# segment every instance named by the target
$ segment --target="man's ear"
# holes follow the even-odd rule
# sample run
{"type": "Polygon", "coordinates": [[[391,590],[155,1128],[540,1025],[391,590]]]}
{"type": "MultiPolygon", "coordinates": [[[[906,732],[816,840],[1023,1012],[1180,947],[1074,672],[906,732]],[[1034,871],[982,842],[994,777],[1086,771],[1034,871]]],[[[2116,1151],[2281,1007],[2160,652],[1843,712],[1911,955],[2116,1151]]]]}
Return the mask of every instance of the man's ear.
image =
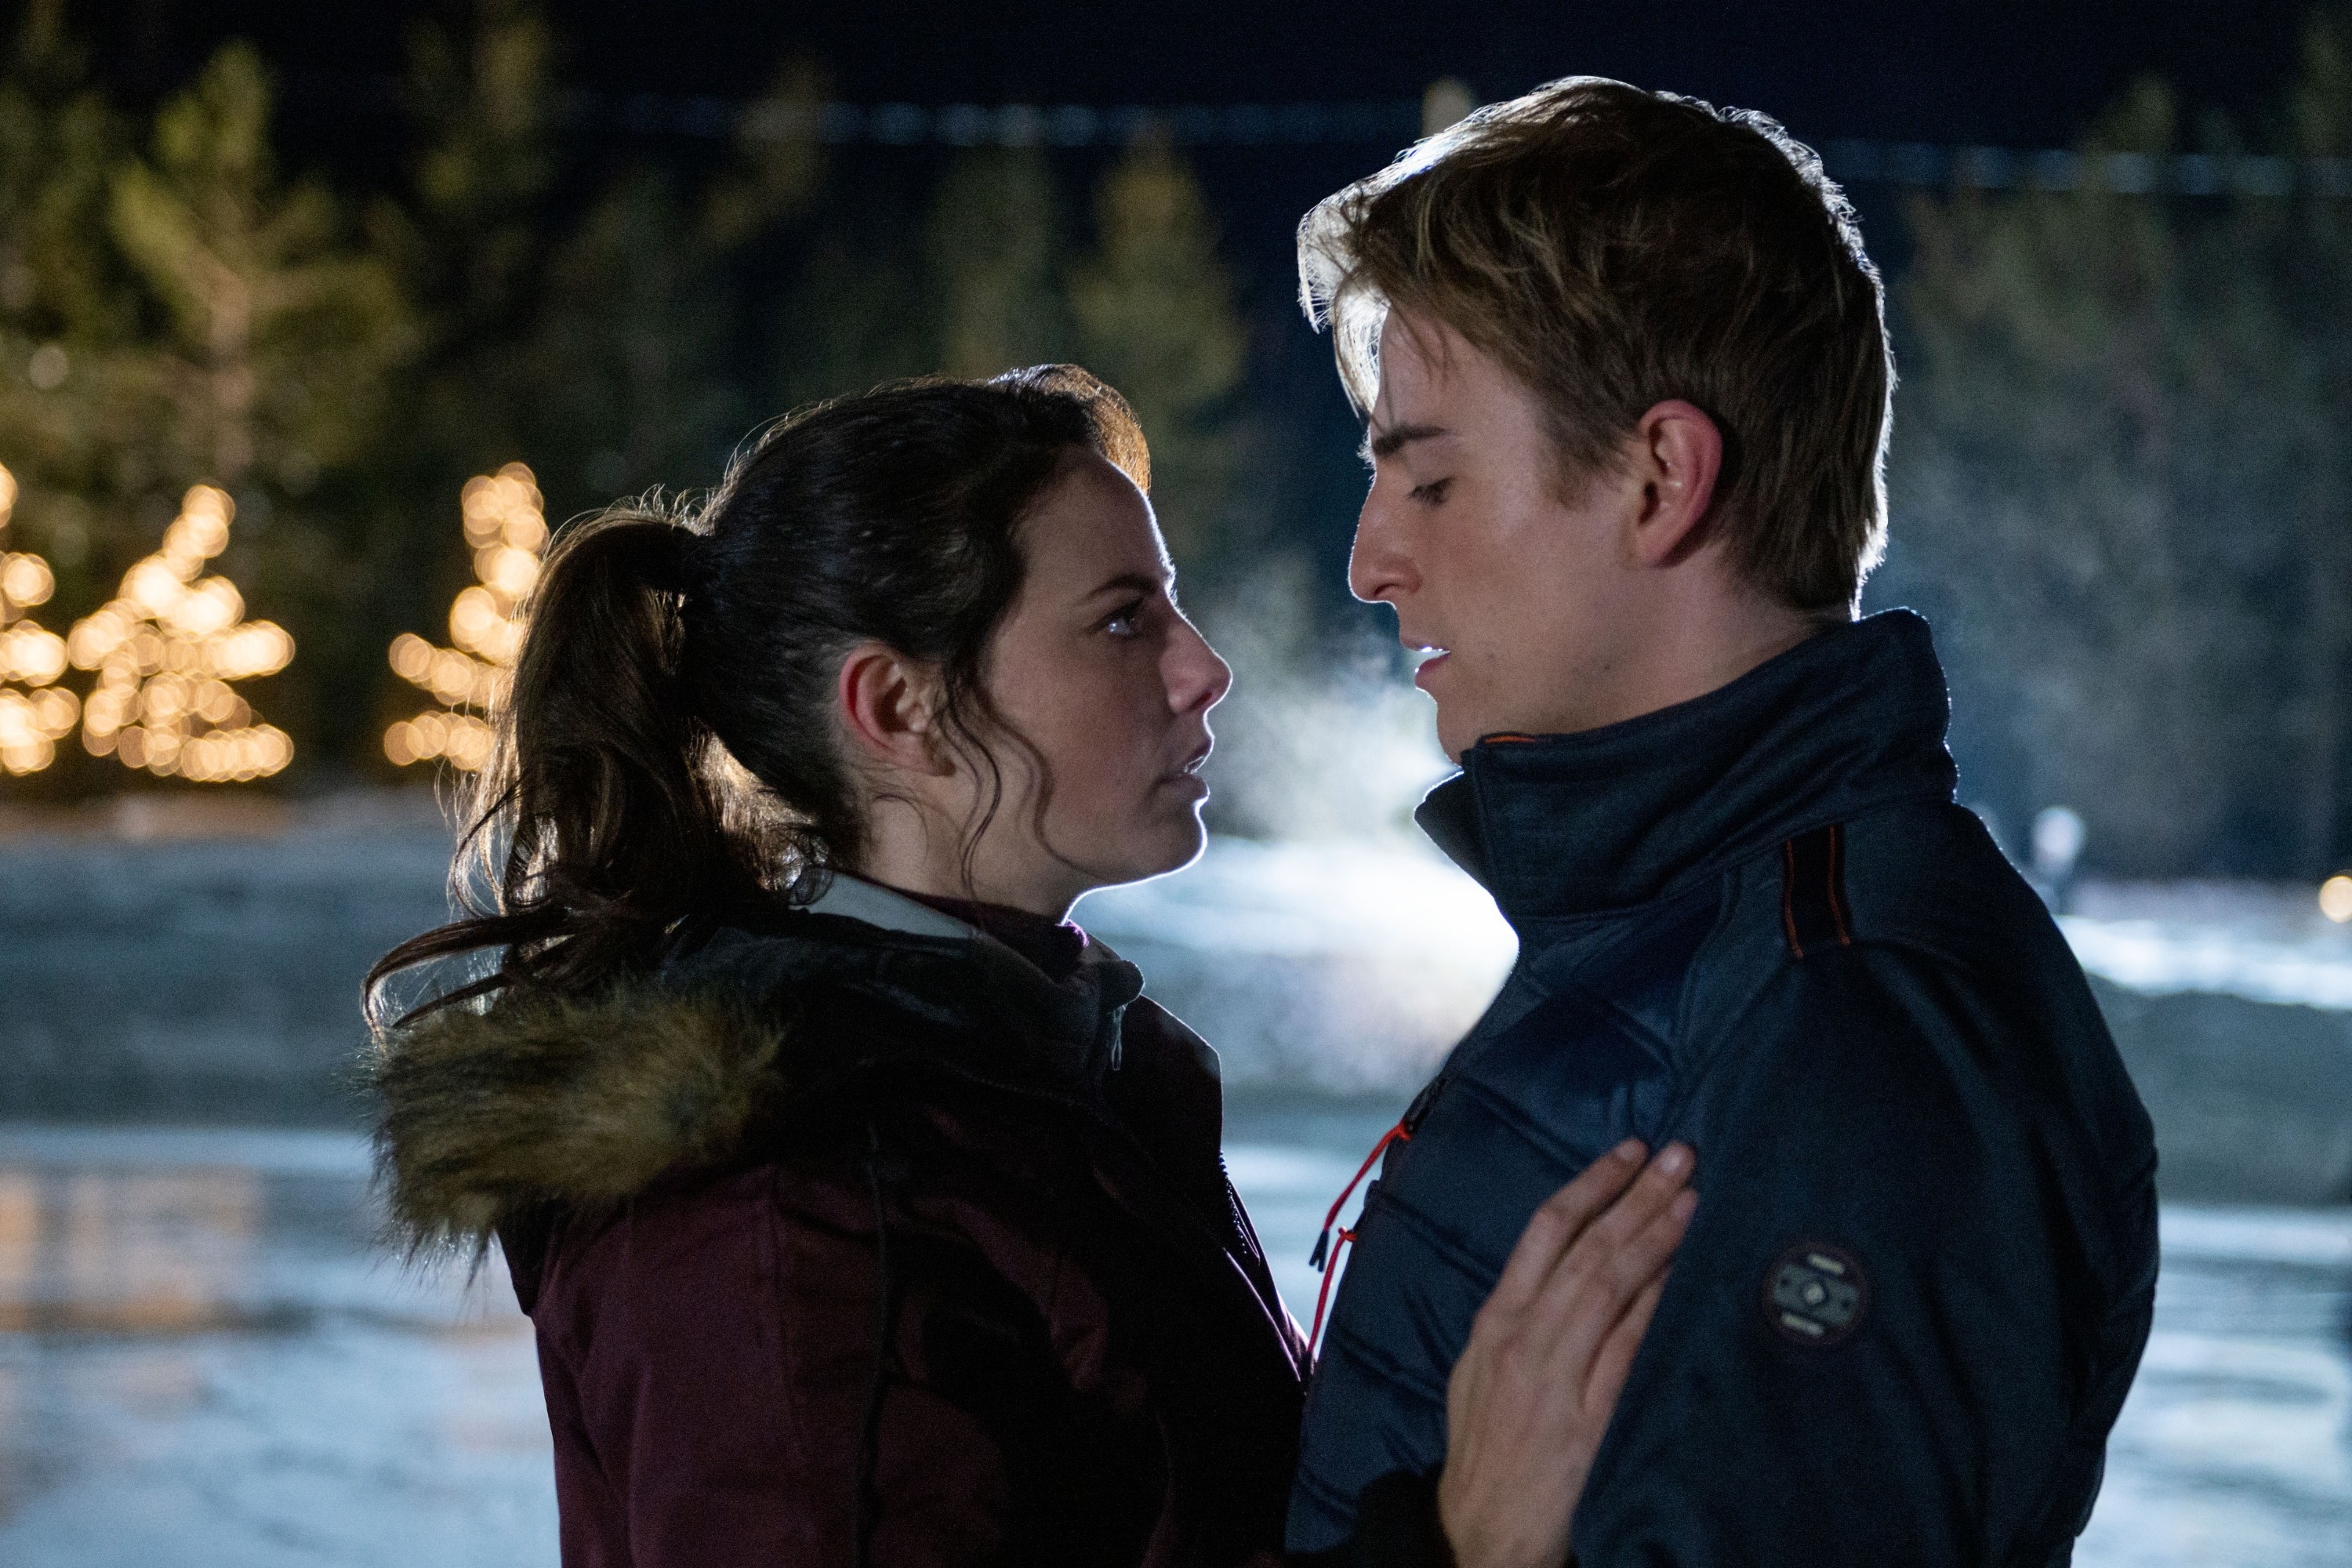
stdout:
{"type": "Polygon", "coordinates": [[[935,671],[877,642],[866,642],[851,649],[842,660],[837,685],[838,706],[845,729],[856,747],[870,758],[918,774],[946,772],[933,742],[938,683],[935,671]]]}
{"type": "Polygon", "coordinates": [[[1724,441],[1716,421],[1694,405],[1675,398],[1654,405],[1638,420],[1632,444],[1633,468],[1643,485],[1642,500],[1632,522],[1631,552],[1637,564],[1653,567],[1677,564],[1702,545],[1712,531],[1705,526],[1713,510],[1714,491],[1723,463],[1724,441]]]}

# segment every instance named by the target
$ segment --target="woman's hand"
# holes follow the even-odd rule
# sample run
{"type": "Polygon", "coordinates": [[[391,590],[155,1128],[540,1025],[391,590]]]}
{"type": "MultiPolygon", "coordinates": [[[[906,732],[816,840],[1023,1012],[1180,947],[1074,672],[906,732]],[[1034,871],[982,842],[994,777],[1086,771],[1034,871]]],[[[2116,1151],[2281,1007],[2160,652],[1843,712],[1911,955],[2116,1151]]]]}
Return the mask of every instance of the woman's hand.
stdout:
{"type": "Polygon", "coordinates": [[[1631,1140],[1600,1159],[1546,1203],[1529,1221],[1451,1375],[1448,1398],[1450,1445],[1438,1489],[1439,1517],[1460,1568],[1559,1568],[1568,1556],[1572,1513],[1697,1198],[1687,1187],[1694,1161],[1689,1147],[1673,1143],[1643,1168],[1644,1146],[1631,1140]]]}

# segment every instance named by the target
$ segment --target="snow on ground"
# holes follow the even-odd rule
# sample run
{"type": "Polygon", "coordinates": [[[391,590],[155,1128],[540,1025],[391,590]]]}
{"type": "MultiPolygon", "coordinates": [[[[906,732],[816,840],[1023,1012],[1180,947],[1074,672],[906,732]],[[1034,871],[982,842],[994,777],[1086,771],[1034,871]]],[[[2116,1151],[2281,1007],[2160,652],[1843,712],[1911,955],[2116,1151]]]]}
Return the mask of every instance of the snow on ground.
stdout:
{"type": "MultiPolygon", "coordinates": [[[[1432,850],[1413,841],[1276,844],[1218,838],[1195,868],[1152,882],[1094,894],[1081,904],[1077,919],[1116,941],[1123,935],[1207,952],[1304,957],[1376,952],[1412,958],[1465,980],[1505,973],[1515,951],[1514,936],[1481,889],[1432,850]]],[[[2152,995],[2204,990],[2267,1002],[2352,1010],[2352,925],[2337,925],[2320,913],[2314,890],[2298,884],[2195,881],[2154,883],[2076,883],[2059,924],[2087,971],[2152,995]]]]}
{"type": "Polygon", "coordinates": [[[2314,889],[2294,884],[2186,881],[2162,884],[2078,884],[2059,923],[2085,969],[2132,989],[2156,994],[2200,991],[2238,995],[2253,1001],[2352,1009],[2352,925],[2337,925],[2320,912],[2314,889]]]}

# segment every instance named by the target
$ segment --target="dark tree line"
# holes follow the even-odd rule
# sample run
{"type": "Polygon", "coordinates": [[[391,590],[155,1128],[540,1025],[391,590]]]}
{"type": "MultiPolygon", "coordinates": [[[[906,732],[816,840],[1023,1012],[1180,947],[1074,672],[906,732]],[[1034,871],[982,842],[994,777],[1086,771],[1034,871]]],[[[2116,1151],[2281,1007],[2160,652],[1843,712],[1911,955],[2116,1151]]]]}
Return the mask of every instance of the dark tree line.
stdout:
{"type": "MultiPolygon", "coordinates": [[[[1106,157],[1016,148],[841,150],[814,141],[822,68],[787,58],[716,157],[569,134],[562,122],[562,39],[548,11],[492,0],[410,35],[394,176],[332,182],[278,162],[269,62],[235,44],[152,110],[126,108],[93,84],[59,0],[33,0],[0,68],[0,459],[20,489],[5,548],[41,554],[57,580],[40,617],[56,630],[105,601],[199,482],[235,496],[237,521],[217,569],[299,646],[288,669],[253,683],[256,705],[295,737],[294,787],[391,773],[377,738],[410,700],[384,658],[396,634],[435,636],[471,569],[457,519],[460,484],[519,460],[535,471],[551,521],[646,488],[708,485],[747,431],[795,404],[895,375],[1076,358],[1129,392],[1154,444],[1159,507],[1196,605],[1244,666],[1219,810],[1236,831],[1337,830],[1400,804],[1425,762],[1389,659],[1329,634],[1338,590],[1300,565],[1340,503],[1249,380],[1252,349],[1202,190],[1179,152],[1149,139],[1106,157]]],[[[2041,805],[2071,805],[2089,821],[2089,864],[2110,874],[2315,876],[2352,858],[2352,201],[2300,177],[2279,186],[1959,192],[1915,199],[1892,304],[1903,371],[1892,464],[1893,552],[1869,598],[1927,611],[1952,667],[1964,788],[2017,838],[2041,805]]],[[[2181,123],[2160,84],[2138,89],[2085,138],[2084,153],[2352,158],[2352,31],[2332,12],[2315,20],[2272,124],[2181,123]]],[[[8,796],[59,798],[131,785],[135,776],[67,742],[46,772],[0,782],[8,796]]]]}
{"type": "MultiPolygon", "coordinates": [[[[1177,153],[1149,139],[1074,181],[1036,149],[977,149],[912,169],[842,168],[813,137],[823,79],[806,62],[782,61],[769,96],[741,110],[729,153],[691,168],[581,145],[558,126],[560,39],[547,15],[518,0],[478,0],[464,27],[422,26],[412,34],[404,93],[409,144],[401,178],[384,189],[352,190],[277,166],[271,69],[250,47],[232,43],[150,115],[129,112],[92,85],[58,0],[35,0],[0,71],[0,459],[20,488],[7,547],[43,554],[58,581],[43,616],[55,630],[108,599],[125,568],[152,550],[189,485],[215,484],[236,498],[235,538],[216,567],[297,638],[299,653],[258,699],[299,743],[296,784],[387,769],[375,740],[404,698],[384,651],[402,630],[435,633],[470,572],[457,503],[467,476],[530,464],[557,520],[625,494],[707,486],[755,425],[801,402],[907,374],[983,374],[1053,357],[1084,360],[1128,391],[1155,440],[1159,504],[1177,550],[1205,566],[1245,554],[1257,520],[1234,502],[1243,419],[1243,331],[1200,186],[1177,153]]],[[[126,786],[132,776],[67,744],[56,767],[6,787],[56,796],[126,786]]]]}
{"type": "Polygon", "coordinates": [[[2246,153],[2285,157],[2248,170],[2290,177],[2220,181],[2231,194],[2114,190],[2093,179],[2070,191],[1917,200],[1909,212],[1916,251],[1894,301],[1905,377],[1896,399],[1891,557],[1870,592],[1873,603],[1913,603],[1932,615],[1952,671],[1964,792],[1991,806],[2015,847],[2033,810],[2063,803],[2088,822],[2088,863],[2111,874],[2317,877],[2352,859],[2352,203],[2349,181],[2313,178],[2352,153],[2352,37],[2339,14],[2313,22],[2295,84],[2259,138],[2221,121],[2184,128],[2163,85],[2142,84],[2085,141],[2086,166],[2106,168],[2109,154],[2206,153],[2223,175],[2246,153]]]}

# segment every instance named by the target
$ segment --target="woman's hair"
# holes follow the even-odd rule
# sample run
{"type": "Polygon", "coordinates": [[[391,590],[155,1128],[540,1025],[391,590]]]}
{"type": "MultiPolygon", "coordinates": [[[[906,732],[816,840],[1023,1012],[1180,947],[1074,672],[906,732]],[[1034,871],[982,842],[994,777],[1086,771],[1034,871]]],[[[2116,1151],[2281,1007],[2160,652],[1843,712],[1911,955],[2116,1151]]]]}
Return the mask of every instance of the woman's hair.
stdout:
{"type": "Polygon", "coordinates": [[[1024,579],[1018,528],[1076,449],[1099,453],[1148,489],[1149,451],[1129,407],[1116,391],[1079,367],[1052,364],[979,382],[930,379],[899,383],[795,411],[767,429],[701,507],[623,504],[569,527],[555,541],[532,595],[509,693],[492,717],[497,742],[473,789],[461,853],[487,871],[496,896],[485,900],[462,875],[453,879],[465,917],[401,944],[367,978],[371,1011],[382,1013],[385,979],[411,964],[501,949],[495,971],[436,1000],[448,1003],[521,981],[574,994],[656,964],[684,921],[724,912],[859,854],[867,826],[841,748],[835,689],[843,654],[870,639],[939,671],[940,729],[950,744],[989,772],[996,788],[966,842],[983,829],[1003,788],[983,738],[1004,732],[981,684],[988,647],[1024,579]]]}

